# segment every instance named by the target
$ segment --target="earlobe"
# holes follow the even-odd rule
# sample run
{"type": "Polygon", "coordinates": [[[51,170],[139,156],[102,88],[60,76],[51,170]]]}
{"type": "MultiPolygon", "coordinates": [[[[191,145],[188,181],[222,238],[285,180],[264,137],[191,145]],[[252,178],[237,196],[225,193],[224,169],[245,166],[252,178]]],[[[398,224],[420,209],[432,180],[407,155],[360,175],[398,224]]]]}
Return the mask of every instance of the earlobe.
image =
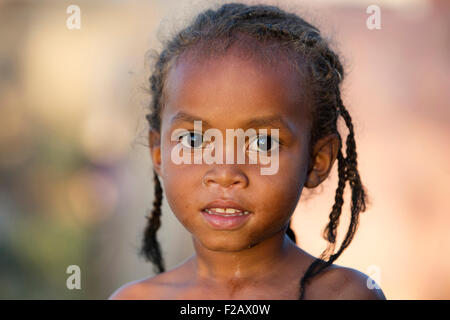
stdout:
{"type": "Polygon", "coordinates": [[[339,137],[335,134],[333,134],[320,139],[316,143],[313,149],[312,164],[312,168],[309,172],[305,183],[305,187],[309,188],[313,188],[318,186],[321,182],[327,178],[335,160],[336,160],[339,147],[340,147],[340,142],[339,137]]]}
{"type": "Polygon", "coordinates": [[[320,184],[320,182],[319,177],[315,168],[313,168],[309,173],[307,179],[305,183],[305,187],[309,188],[313,188],[320,184]]]}
{"type": "Polygon", "coordinates": [[[153,168],[160,177],[161,175],[161,138],[160,133],[152,129],[150,129],[149,134],[149,144],[151,157],[153,165],[153,168]]]}

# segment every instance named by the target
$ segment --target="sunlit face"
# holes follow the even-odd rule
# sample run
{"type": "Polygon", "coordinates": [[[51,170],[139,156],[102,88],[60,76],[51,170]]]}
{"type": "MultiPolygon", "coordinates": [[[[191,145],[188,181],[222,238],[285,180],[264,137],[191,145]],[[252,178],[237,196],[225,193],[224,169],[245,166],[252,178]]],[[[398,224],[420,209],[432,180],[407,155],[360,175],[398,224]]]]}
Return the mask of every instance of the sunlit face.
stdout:
{"type": "Polygon", "coordinates": [[[161,149],[153,152],[153,160],[155,168],[162,180],[166,197],[173,212],[186,229],[204,246],[211,250],[236,251],[247,248],[269,238],[286,227],[299,199],[307,174],[310,121],[303,95],[304,85],[300,76],[288,64],[280,63],[272,66],[250,59],[244,59],[230,50],[223,56],[201,61],[182,56],[169,72],[167,76],[165,89],[166,101],[161,117],[161,149]],[[209,128],[217,128],[226,137],[226,129],[247,129],[251,127],[257,131],[265,128],[270,135],[271,129],[279,129],[279,145],[272,143],[278,150],[279,171],[272,175],[261,175],[261,163],[229,164],[175,164],[171,158],[171,151],[178,142],[171,140],[172,131],[183,128],[194,132],[193,119],[202,120],[203,131],[209,128]],[[250,212],[244,223],[233,229],[222,229],[211,226],[206,220],[202,211],[207,204],[218,199],[230,199],[250,212]],[[262,118],[274,120],[262,122],[257,120],[262,118]]]}

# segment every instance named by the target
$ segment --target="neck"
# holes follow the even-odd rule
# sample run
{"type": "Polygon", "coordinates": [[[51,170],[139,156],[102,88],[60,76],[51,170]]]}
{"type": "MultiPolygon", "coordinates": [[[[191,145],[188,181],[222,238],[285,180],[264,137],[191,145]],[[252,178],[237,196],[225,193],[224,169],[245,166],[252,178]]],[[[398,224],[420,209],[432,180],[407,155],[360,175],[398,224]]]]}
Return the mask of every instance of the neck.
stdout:
{"type": "Polygon", "coordinates": [[[213,251],[203,246],[198,240],[194,238],[194,246],[196,253],[191,260],[194,272],[199,280],[207,280],[219,284],[231,281],[235,282],[250,283],[273,277],[280,274],[281,267],[288,265],[286,262],[292,255],[297,248],[293,242],[287,237],[283,229],[272,237],[261,242],[252,247],[239,251],[213,251]]]}

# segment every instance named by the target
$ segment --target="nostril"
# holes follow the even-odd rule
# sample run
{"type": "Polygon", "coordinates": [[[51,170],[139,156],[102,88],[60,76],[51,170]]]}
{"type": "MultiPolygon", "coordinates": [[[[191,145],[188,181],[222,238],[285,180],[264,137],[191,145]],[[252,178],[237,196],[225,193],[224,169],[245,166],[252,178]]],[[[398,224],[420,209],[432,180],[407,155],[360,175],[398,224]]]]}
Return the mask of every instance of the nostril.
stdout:
{"type": "Polygon", "coordinates": [[[205,186],[209,186],[213,181],[214,183],[213,179],[208,178],[206,179],[202,179],[202,184],[205,186]]]}

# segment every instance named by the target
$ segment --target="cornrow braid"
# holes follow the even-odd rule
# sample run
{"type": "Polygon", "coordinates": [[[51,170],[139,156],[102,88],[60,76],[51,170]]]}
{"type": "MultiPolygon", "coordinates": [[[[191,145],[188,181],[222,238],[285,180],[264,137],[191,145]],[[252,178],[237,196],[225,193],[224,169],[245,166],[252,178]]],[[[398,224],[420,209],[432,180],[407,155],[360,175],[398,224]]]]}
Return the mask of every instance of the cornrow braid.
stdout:
{"type": "Polygon", "coordinates": [[[161,249],[156,237],[156,233],[159,228],[161,224],[161,208],[163,197],[163,191],[157,173],[153,171],[154,176],[155,192],[155,198],[153,204],[153,208],[151,212],[151,215],[146,217],[148,219],[148,223],[145,229],[143,239],[143,245],[141,251],[141,255],[144,255],[146,259],[154,264],[154,270],[157,274],[165,271],[164,263],[163,258],[161,253],[161,249]]]}
{"type": "MultiPolygon", "coordinates": [[[[306,286],[311,279],[333,263],[351,242],[358,226],[359,213],[365,210],[366,194],[358,172],[356,147],[352,120],[341,99],[339,86],[344,79],[344,71],[338,57],[330,48],[318,29],[295,14],[286,12],[277,7],[261,5],[250,6],[238,3],[223,4],[218,10],[207,10],[199,14],[194,21],[165,44],[163,50],[158,56],[150,79],[152,98],[150,107],[151,111],[147,118],[151,128],[160,131],[161,114],[164,103],[164,81],[173,61],[192,47],[199,54],[225,52],[234,43],[247,44],[247,38],[241,39],[240,35],[249,36],[261,44],[270,41],[277,44],[281,50],[271,50],[278,48],[271,46],[269,50],[263,45],[250,48],[257,53],[261,51],[268,56],[281,53],[287,54],[294,53],[288,60],[295,60],[295,66],[305,66],[301,70],[308,88],[307,92],[311,102],[312,127],[309,148],[310,156],[316,140],[334,133],[339,137],[340,145],[337,156],[339,181],[328,223],[322,234],[328,242],[327,248],[307,269],[300,281],[299,299],[304,299],[306,286]],[[348,180],[351,188],[351,215],[350,224],[339,250],[335,253],[337,231],[344,201],[344,189],[348,180]],[[349,131],[346,141],[345,157],[344,158],[342,140],[337,127],[339,115],[343,118],[349,131]]],[[[162,190],[155,173],[155,198],[154,207],[145,232],[142,251],[157,267],[159,271],[163,271],[162,257],[156,237],[156,232],[160,225],[162,190]]],[[[295,242],[296,238],[290,223],[285,233],[295,242]]]]}

